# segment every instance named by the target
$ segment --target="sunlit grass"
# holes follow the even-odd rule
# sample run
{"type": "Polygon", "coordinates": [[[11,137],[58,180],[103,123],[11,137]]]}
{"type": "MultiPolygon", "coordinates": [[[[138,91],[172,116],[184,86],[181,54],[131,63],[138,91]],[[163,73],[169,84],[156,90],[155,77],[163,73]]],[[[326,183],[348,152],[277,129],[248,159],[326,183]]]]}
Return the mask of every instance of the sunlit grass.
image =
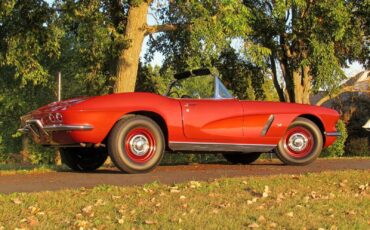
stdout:
{"type": "Polygon", "coordinates": [[[24,193],[5,195],[0,195],[0,225],[7,229],[21,228],[56,229],[73,229],[77,228],[92,229],[203,229],[241,229],[246,228],[275,229],[370,229],[370,197],[369,190],[370,174],[368,170],[350,170],[338,172],[327,172],[315,174],[253,177],[226,179],[219,179],[208,182],[199,182],[195,181],[171,186],[154,183],[134,187],[98,186],[92,189],[65,190],[56,192],[24,193]]]}

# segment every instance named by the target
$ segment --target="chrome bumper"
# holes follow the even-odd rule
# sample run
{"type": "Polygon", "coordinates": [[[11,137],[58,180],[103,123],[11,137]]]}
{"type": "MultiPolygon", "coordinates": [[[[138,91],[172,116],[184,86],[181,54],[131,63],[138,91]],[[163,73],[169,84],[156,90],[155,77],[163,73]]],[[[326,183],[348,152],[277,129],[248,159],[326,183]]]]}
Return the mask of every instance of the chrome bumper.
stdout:
{"type": "Polygon", "coordinates": [[[336,137],[341,136],[341,133],[339,132],[325,132],[325,135],[328,136],[335,136],[336,137]]]}
{"type": "Polygon", "coordinates": [[[43,125],[41,121],[38,119],[32,119],[24,121],[24,125],[22,128],[18,129],[19,132],[26,133],[31,133],[36,136],[39,137],[42,135],[50,136],[51,132],[58,131],[85,131],[92,130],[94,126],[88,125],[66,125],[62,124],[48,125],[43,125]]]}

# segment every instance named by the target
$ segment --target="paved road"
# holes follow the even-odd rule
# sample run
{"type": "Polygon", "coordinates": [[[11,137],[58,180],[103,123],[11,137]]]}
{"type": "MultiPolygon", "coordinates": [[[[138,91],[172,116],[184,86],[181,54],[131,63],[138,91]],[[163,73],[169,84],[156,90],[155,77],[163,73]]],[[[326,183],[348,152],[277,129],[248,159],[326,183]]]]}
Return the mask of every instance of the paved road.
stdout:
{"type": "Polygon", "coordinates": [[[111,169],[99,170],[93,173],[55,172],[38,174],[18,175],[10,175],[0,176],[0,193],[30,192],[65,189],[68,188],[91,187],[102,184],[123,186],[138,185],[157,181],[167,184],[177,183],[192,180],[199,180],[203,181],[223,177],[236,177],[256,175],[296,174],[311,172],[332,171],[336,170],[355,169],[366,170],[370,172],[370,159],[320,159],[307,166],[289,166],[283,165],[278,161],[259,161],[255,164],[249,165],[204,164],[172,166],[161,166],[152,172],[147,174],[140,174],[130,175],[121,173],[117,170],[111,169]]]}

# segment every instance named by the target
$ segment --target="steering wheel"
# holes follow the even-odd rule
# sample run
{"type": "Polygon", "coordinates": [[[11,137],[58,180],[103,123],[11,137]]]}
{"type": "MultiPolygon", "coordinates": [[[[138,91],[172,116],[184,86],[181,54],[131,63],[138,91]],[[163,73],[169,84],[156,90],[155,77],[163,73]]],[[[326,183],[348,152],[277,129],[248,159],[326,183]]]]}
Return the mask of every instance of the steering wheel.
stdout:
{"type": "Polygon", "coordinates": [[[179,93],[175,91],[172,91],[166,96],[171,97],[172,94],[175,94],[176,98],[180,98],[180,97],[179,93]]]}

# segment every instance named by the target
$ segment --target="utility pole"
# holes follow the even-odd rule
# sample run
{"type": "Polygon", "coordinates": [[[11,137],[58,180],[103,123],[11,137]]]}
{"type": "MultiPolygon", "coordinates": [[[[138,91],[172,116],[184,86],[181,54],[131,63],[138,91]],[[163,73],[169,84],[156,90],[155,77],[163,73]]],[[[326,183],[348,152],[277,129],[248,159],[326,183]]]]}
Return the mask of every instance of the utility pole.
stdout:
{"type": "Polygon", "coordinates": [[[57,95],[58,97],[58,101],[61,101],[61,86],[62,88],[61,81],[61,72],[58,72],[57,78],[58,82],[58,91],[57,95]]]}

